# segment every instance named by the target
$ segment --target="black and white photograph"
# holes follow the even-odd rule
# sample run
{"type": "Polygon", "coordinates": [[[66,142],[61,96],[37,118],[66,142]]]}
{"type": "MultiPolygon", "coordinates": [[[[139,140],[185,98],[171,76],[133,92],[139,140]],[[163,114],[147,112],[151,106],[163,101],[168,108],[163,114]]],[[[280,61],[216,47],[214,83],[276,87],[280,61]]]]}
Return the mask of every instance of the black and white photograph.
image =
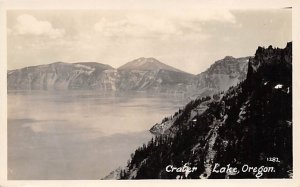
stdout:
{"type": "Polygon", "coordinates": [[[94,180],[98,181],[125,180],[135,181],[140,180],[182,180],[197,179],[197,181],[221,179],[232,181],[239,179],[279,179],[292,181],[295,176],[295,118],[293,90],[295,57],[293,23],[295,9],[291,6],[241,8],[225,6],[207,8],[191,4],[177,3],[176,8],[169,6],[157,6],[150,6],[145,0],[144,6],[108,7],[84,9],[78,8],[67,9],[59,8],[8,8],[4,11],[5,19],[5,49],[6,65],[1,67],[5,84],[1,91],[5,94],[5,124],[6,150],[6,181],[51,181],[94,180]]]}

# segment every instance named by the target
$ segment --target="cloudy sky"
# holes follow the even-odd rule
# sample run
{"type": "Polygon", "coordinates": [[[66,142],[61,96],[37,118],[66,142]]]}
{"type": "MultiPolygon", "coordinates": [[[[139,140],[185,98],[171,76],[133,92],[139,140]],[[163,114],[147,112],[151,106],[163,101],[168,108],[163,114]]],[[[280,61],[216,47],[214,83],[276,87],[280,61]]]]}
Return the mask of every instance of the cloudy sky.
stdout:
{"type": "Polygon", "coordinates": [[[191,9],[179,11],[168,11],[164,9],[142,10],[119,9],[107,10],[11,10],[7,12],[7,31],[8,69],[13,69],[42,64],[46,64],[59,61],[68,62],[79,62],[94,61],[110,65],[116,68],[134,59],[141,57],[153,57],[165,63],[187,72],[197,74],[205,70],[215,61],[228,55],[236,57],[250,56],[254,54],[257,46],[269,46],[284,47],[292,38],[292,20],[291,9],[238,10],[213,9],[191,9]]]}

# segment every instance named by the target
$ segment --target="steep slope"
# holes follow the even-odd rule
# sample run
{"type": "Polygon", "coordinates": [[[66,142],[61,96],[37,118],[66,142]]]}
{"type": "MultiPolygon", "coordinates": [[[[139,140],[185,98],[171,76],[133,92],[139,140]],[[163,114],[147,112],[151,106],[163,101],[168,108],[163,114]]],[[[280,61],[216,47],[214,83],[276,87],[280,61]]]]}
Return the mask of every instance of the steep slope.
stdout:
{"type": "Polygon", "coordinates": [[[255,57],[249,60],[248,71],[246,80],[222,94],[212,97],[199,98],[191,102],[172,116],[162,121],[172,123],[167,133],[157,136],[149,142],[136,150],[127,167],[122,170],[120,179],[142,179],[203,178],[287,178],[292,177],[293,170],[292,153],[292,44],[288,43],[285,49],[259,47],[256,52],[255,57]],[[179,171],[167,172],[166,167],[170,165],[178,168],[185,165],[197,168],[194,172],[179,171]],[[228,163],[232,167],[236,167],[238,171],[230,170],[220,171],[220,166],[227,167],[228,163]],[[197,113],[197,108],[205,105],[207,109],[197,113]],[[248,168],[257,167],[255,171],[248,168]]]}
{"type": "Polygon", "coordinates": [[[117,72],[111,66],[97,63],[90,62],[86,63],[76,63],[72,64],[60,62],[52,63],[52,64],[36,66],[28,67],[16,70],[8,71],[8,90],[63,90],[86,89],[97,89],[106,91],[116,90],[115,81],[117,78],[117,72]]]}
{"type": "MultiPolygon", "coordinates": [[[[193,97],[204,97],[209,96],[215,100],[221,97],[216,94],[218,93],[222,93],[227,90],[231,87],[236,85],[246,79],[247,72],[248,68],[249,57],[235,58],[230,56],[226,56],[225,58],[217,61],[213,64],[205,71],[195,77],[193,81],[192,92],[194,95],[189,97],[192,99],[196,99],[193,97]]],[[[175,118],[169,117],[170,120],[163,121],[154,125],[150,130],[150,132],[157,135],[161,134],[170,133],[169,128],[173,125],[175,118]]],[[[207,101],[200,104],[200,105],[193,109],[192,115],[199,114],[203,113],[207,108],[208,101],[207,101]]]]}
{"type": "Polygon", "coordinates": [[[236,86],[239,82],[243,81],[246,77],[247,71],[248,66],[247,65],[250,57],[235,58],[230,56],[226,56],[225,58],[217,61],[213,64],[210,67],[210,68],[203,72],[197,75],[195,79],[194,78],[194,83],[196,86],[197,92],[203,96],[209,94],[211,95],[219,92],[228,90],[228,88],[232,86],[236,86]]]}
{"type": "Polygon", "coordinates": [[[111,172],[105,177],[101,180],[110,180],[122,178],[121,177],[122,174],[123,176],[123,172],[121,167],[120,167],[115,170],[111,172]]]}
{"type": "Polygon", "coordinates": [[[172,67],[162,63],[157,60],[153,58],[139,58],[124,65],[117,69],[119,70],[120,76],[119,88],[122,90],[127,90],[142,91],[155,92],[176,93],[180,93],[184,94],[192,90],[192,82],[194,75],[184,72],[172,67]]]}

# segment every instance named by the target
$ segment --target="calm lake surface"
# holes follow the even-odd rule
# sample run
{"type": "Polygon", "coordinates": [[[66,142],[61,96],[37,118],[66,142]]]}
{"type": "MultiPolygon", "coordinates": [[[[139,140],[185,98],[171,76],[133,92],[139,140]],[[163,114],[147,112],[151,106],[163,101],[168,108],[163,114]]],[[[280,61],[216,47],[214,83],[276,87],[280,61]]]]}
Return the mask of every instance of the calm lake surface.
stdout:
{"type": "Polygon", "coordinates": [[[126,165],[131,153],[139,146],[151,139],[152,135],[148,131],[154,124],[161,121],[164,117],[172,114],[185,104],[187,101],[180,97],[156,95],[134,94],[119,95],[115,94],[102,94],[90,91],[51,92],[41,91],[22,92],[22,91],[8,92],[8,179],[15,179],[100,179],[108,174],[113,170],[120,166],[126,165]]]}

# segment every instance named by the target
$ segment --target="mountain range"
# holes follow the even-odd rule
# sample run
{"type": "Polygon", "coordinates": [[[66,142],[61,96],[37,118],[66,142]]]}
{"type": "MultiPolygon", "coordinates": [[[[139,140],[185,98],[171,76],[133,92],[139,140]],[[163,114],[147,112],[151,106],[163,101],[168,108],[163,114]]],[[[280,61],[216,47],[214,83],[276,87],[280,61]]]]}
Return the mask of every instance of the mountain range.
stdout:
{"type": "MultiPolygon", "coordinates": [[[[235,86],[230,87],[227,91],[222,91],[211,96],[199,97],[191,101],[183,108],[174,114],[166,118],[149,130],[156,136],[147,143],[138,148],[131,156],[126,167],[112,173],[104,179],[115,177],[120,179],[196,179],[217,178],[221,179],[236,178],[242,179],[249,178],[293,178],[292,121],[292,45],[290,41],[284,49],[274,48],[270,45],[268,48],[260,47],[256,50],[255,56],[250,58],[247,64],[247,71],[246,75],[241,75],[242,82],[235,86]],[[166,167],[181,168],[184,166],[197,169],[192,171],[174,169],[171,173],[166,167]],[[236,171],[226,169],[222,173],[220,169],[229,167],[238,169],[236,171]],[[243,76],[247,77],[243,80],[243,76]]],[[[224,69],[216,62],[208,72],[215,74],[223,74],[224,69]]],[[[229,61],[231,57],[222,60],[229,61]]],[[[208,86],[214,87],[214,83],[208,86]]]]}
{"type": "Polygon", "coordinates": [[[96,90],[102,92],[121,92],[132,91],[157,93],[184,94],[191,96],[196,95],[203,95],[204,96],[226,90],[230,87],[235,85],[246,78],[247,64],[249,57],[240,58],[226,57],[224,59],[216,61],[209,69],[197,75],[190,74],[165,64],[154,58],[146,58],[142,57],[129,62],[116,69],[109,65],[92,62],[86,62],[72,63],[58,62],[50,64],[27,67],[21,69],[9,70],[7,74],[8,90],[96,90]]]}

